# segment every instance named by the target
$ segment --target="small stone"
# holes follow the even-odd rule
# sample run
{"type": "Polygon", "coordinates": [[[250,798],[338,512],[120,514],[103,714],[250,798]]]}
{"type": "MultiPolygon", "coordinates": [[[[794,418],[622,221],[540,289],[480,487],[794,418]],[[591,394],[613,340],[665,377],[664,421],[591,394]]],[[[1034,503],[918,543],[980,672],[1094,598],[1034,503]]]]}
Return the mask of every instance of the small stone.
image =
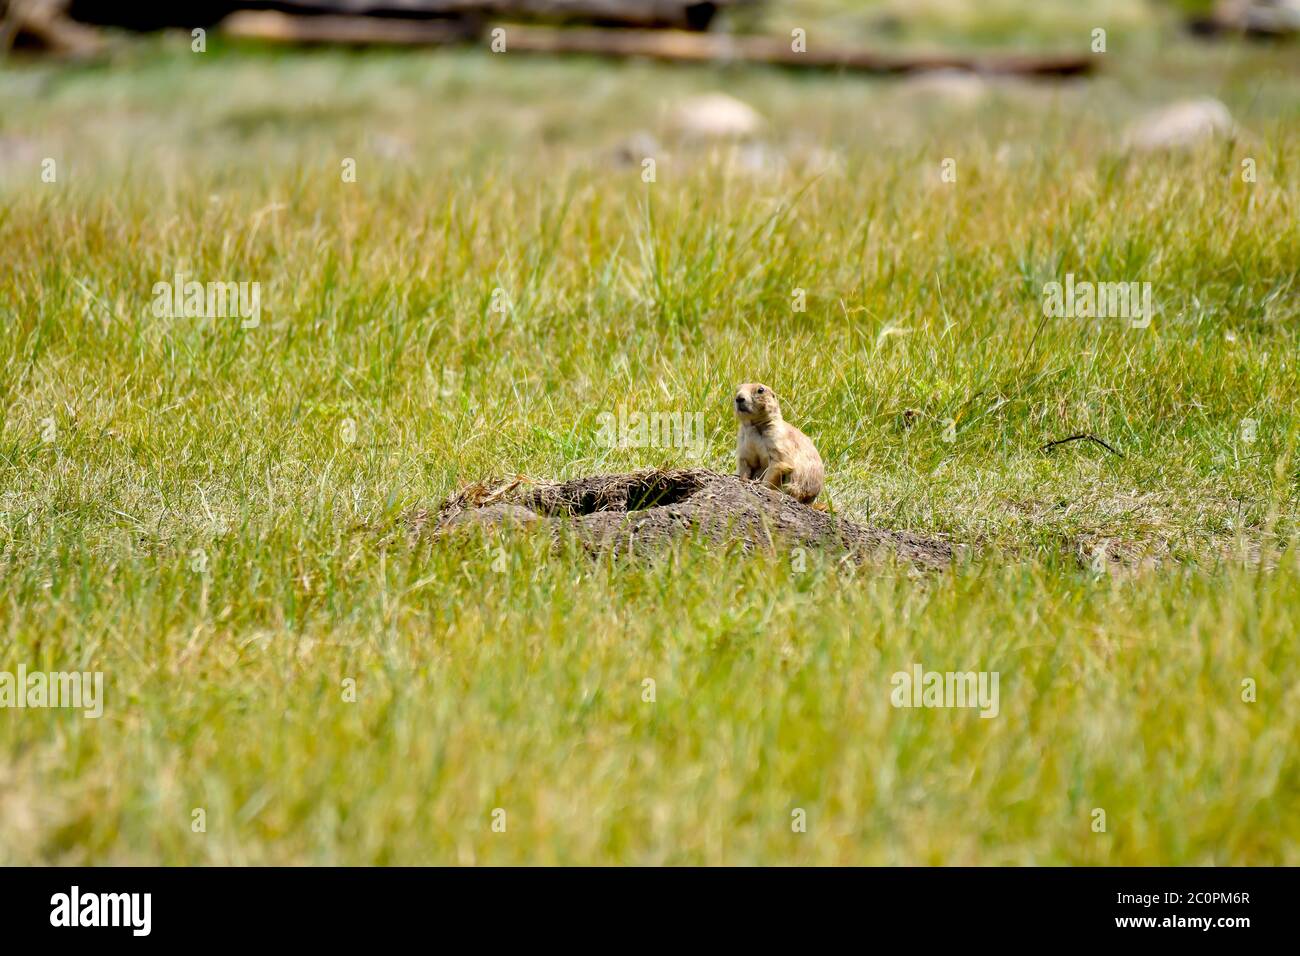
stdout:
{"type": "Polygon", "coordinates": [[[1148,114],[1130,126],[1126,141],[1131,147],[1143,152],[1184,149],[1211,138],[1230,136],[1235,130],[1231,115],[1224,103],[1212,98],[1205,98],[1178,102],[1148,114]]]}
{"type": "Polygon", "coordinates": [[[673,111],[670,118],[670,125],[675,133],[687,139],[742,139],[757,135],[764,126],[764,119],[749,105],[727,94],[715,92],[694,97],[680,103],[673,111]]]}
{"type": "Polygon", "coordinates": [[[907,79],[905,85],[907,91],[947,102],[954,105],[969,106],[981,101],[988,91],[988,83],[980,76],[964,70],[944,69],[923,72],[907,79]]]}

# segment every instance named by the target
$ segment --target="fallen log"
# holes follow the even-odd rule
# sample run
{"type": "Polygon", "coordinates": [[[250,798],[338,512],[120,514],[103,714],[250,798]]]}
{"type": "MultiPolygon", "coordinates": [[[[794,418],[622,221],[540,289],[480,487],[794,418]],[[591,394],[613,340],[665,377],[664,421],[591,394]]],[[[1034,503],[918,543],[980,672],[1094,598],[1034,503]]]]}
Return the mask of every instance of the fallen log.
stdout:
{"type": "Polygon", "coordinates": [[[395,17],[418,19],[433,16],[469,16],[573,24],[580,23],[599,26],[707,30],[719,10],[728,7],[757,4],[761,0],[275,0],[275,6],[286,11],[395,17]]]}
{"type": "Polygon", "coordinates": [[[404,20],[363,16],[293,16],[271,11],[239,11],[221,20],[220,29],[226,34],[236,38],[307,45],[388,46],[436,46],[468,42],[478,37],[482,28],[481,21],[468,18],[453,18],[430,20],[404,20]]]}
{"type": "MultiPolygon", "coordinates": [[[[1032,76],[1068,76],[1090,72],[1095,61],[1087,55],[998,53],[980,54],[927,53],[891,53],[812,44],[805,52],[796,52],[784,38],[711,34],[661,30],[601,29],[562,29],[511,24],[492,25],[491,32],[504,29],[505,53],[568,54],[650,59],[674,63],[720,64],[745,63],[803,69],[824,69],[886,74],[900,74],[941,70],[1032,76]]],[[[420,46],[472,41],[483,32],[482,22],[471,17],[436,20],[407,20],[361,16],[290,16],[282,13],[242,11],[222,20],[221,29],[231,36],[277,42],[420,46]]]]}
{"type": "Polygon", "coordinates": [[[361,16],[412,21],[453,18],[470,18],[619,27],[707,30],[722,9],[757,5],[763,0],[202,0],[181,4],[159,0],[136,0],[130,4],[115,0],[71,0],[71,15],[82,22],[146,30],[174,27],[210,27],[228,15],[241,11],[266,11],[309,16],[361,16]]]}
{"type": "Polygon", "coordinates": [[[65,0],[0,0],[0,58],[12,48],[37,51],[59,57],[82,60],[93,58],[105,52],[107,45],[97,31],[68,19],[65,0]]]}
{"type": "Polygon", "coordinates": [[[1090,72],[1095,62],[1089,55],[997,53],[979,54],[934,53],[894,53],[821,45],[810,39],[805,52],[796,52],[787,38],[660,31],[582,29],[555,29],[505,24],[507,51],[546,54],[581,54],[621,58],[643,58],[676,63],[747,63],[806,69],[825,69],[886,74],[897,74],[941,70],[955,70],[989,74],[1011,74],[1033,76],[1070,76],[1090,72]]]}

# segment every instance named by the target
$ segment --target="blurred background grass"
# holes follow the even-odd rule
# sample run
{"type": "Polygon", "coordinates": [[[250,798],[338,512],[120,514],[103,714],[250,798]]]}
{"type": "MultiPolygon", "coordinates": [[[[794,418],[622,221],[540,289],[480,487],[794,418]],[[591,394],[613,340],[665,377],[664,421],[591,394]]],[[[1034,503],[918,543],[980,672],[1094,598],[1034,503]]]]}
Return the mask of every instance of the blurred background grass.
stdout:
{"type": "Polygon", "coordinates": [[[184,35],[133,38],[104,65],[15,62],[0,71],[0,379],[6,412],[0,438],[0,668],[103,669],[109,694],[100,722],[57,711],[0,714],[0,861],[219,863],[1297,863],[1296,462],[1297,64],[1295,46],[1193,42],[1161,6],[1000,3],[787,3],[773,7],[769,28],[880,44],[1086,50],[1094,25],[1109,29],[1097,76],[1069,81],[891,79],[498,56],[486,52],[280,51],[211,39],[200,57],[184,35]],[[726,399],[740,380],[768,380],[823,452],[836,508],[872,523],[947,536],[970,554],[953,572],[918,580],[904,568],[794,570],[787,558],[683,551],[645,567],[597,561],[527,539],[409,542],[400,516],[486,474],[569,475],[696,462],[679,449],[604,449],[597,440],[600,411],[705,411],[710,437],[703,464],[728,470],[733,437],[726,399]],[[1145,331],[1110,320],[1042,320],[1041,285],[1070,271],[1102,281],[1152,281],[1161,313],[1145,331]],[[1203,95],[1223,100],[1242,132],[1187,153],[1129,155],[1123,134],[1151,109],[1203,95]],[[888,676],[917,662],[936,670],[999,670],[1002,714],[892,709],[888,676]],[[152,318],[151,287],[181,267],[202,279],[262,282],[263,322],[152,318]],[[675,142],[667,118],[683,98],[720,88],[755,107],[767,127],[749,144],[675,142]],[[1115,442],[1123,459],[1087,445],[1039,453],[1041,442],[1086,429],[1115,442]],[[656,183],[617,155],[646,136],[658,141],[656,183]],[[58,160],[57,184],[38,178],[45,156],[58,160]],[[497,287],[513,304],[506,317],[489,309],[497,287]],[[793,808],[808,811],[808,833],[790,831],[793,808]],[[791,313],[792,289],[807,290],[808,312],[791,313]],[[958,160],[955,185],[937,175],[946,157],[958,160]],[[343,158],[357,160],[357,183],[340,181],[343,158]]]}

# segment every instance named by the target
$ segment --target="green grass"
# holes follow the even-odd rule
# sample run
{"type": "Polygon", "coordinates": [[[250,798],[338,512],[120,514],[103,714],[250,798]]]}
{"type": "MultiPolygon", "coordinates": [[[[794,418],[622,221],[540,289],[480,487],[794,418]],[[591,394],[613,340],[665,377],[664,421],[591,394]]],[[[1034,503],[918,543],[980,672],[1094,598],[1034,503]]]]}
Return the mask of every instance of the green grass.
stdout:
{"type": "MultiPolygon", "coordinates": [[[[59,710],[0,711],[0,863],[632,863],[1300,864],[1300,563],[1296,563],[1300,104],[1293,48],[1190,45],[1139,17],[1121,21],[1097,78],[1048,87],[999,82],[968,104],[899,81],[445,53],[272,53],[214,43],[201,61],[173,40],[133,42],[110,68],[12,64],[0,72],[0,670],[103,670],[108,695],[100,721],[59,710]],[[711,554],[694,545],[644,565],[596,560],[523,537],[494,540],[410,541],[401,516],[487,474],[567,476],[656,465],[731,468],[731,388],[765,380],[822,450],[837,511],[969,546],[951,572],[920,578],[895,565],[849,572],[812,557],[803,573],[784,555],[711,554]],[[664,104],[723,87],[766,115],[766,152],[715,153],[666,140],[653,185],[611,159],[615,144],[641,128],[662,136],[664,104]],[[1128,157],[1120,146],[1128,121],[1174,98],[1219,96],[1245,132],[1187,155],[1128,157]],[[1160,313],[1151,326],[1041,316],[1042,285],[1069,272],[1099,281],[1151,281],[1160,313]],[[199,280],[261,282],[263,321],[153,318],[151,287],[183,266],[199,280]],[[890,675],[911,666],[1000,673],[1000,714],[892,708],[890,675]],[[701,462],[677,448],[605,449],[596,416],[618,410],[704,411],[710,437],[701,462]],[[1082,442],[1041,453],[1041,443],[1084,430],[1108,439],[1124,457],[1082,442]],[[342,158],[357,159],[358,182],[341,182],[342,158]],[[58,182],[40,182],[45,156],[57,159],[58,182]],[[939,181],[945,157],[957,159],[957,183],[939,181]],[[1257,161],[1258,183],[1241,182],[1243,158],[1257,161]]],[[[1084,46],[1071,16],[968,38],[1084,46]]],[[[804,3],[786,19],[874,31],[842,4],[804,3]]],[[[963,21],[936,26],[931,2],[905,35],[945,42],[963,21]]]]}

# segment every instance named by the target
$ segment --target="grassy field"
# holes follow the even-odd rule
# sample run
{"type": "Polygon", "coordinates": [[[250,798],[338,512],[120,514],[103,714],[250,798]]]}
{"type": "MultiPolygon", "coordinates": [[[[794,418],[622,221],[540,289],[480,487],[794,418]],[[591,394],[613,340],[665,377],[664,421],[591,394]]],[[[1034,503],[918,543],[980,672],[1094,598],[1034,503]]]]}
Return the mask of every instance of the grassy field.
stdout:
{"type": "MultiPolygon", "coordinates": [[[[1110,43],[1096,78],[1055,84],[952,84],[455,53],[286,53],[169,38],[133,41],[109,68],[10,64],[0,74],[0,670],[100,670],[106,681],[103,718],[57,709],[0,711],[0,863],[1300,864],[1300,564],[1296,557],[1300,311],[1300,62],[1295,47],[1192,45],[1125,3],[1098,6],[1110,43]],[[812,555],[801,572],[786,554],[711,553],[697,545],[640,565],[555,552],[528,536],[410,540],[402,517],[487,474],[566,477],[655,465],[732,468],[731,392],[740,381],[767,381],[821,449],[838,512],[965,545],[953,570],[923,577],[891,564],[853,572],[812,555]],[[1242,133],[1190,153],[1127,155],[1123,130],[1149,109],[1198,95],[1226,102],[1242,133]],[[664,109],[684,97],[721,88],[754,106],[768,121],[758,146],[712,149],[671,140],[664,109]],[[1146,329],[1114,319],[1043,318],[1043,285],[1068,274],[1096,281],[1150,281],[1159,313],[1146,329]],[[891,675],[912,667],[1000,673],[1000,712],[891,707],[891,675]],[[259,281],[261,321],[155,317],[152,288],[181,270],[202,281],[259,281]],[[618,410],[704,413],[705,450],[603,447],[597,417],[618,410]],[[660,138],[655,183],[614,154],[638,130],[660,138]],[[1104,437],[1123,457],[1085,441],[1042,452],[1042,443],[1081,431],[1104,437]]],[[[907,41],[1086,48],[1091,20],[1066,4],[994,4],[978,29],[932,2],[882,5],[903,17],[907,41]]],[[[886,27],[849,4],[807,0],[776,19],[870,40],[886,27]]]]}

